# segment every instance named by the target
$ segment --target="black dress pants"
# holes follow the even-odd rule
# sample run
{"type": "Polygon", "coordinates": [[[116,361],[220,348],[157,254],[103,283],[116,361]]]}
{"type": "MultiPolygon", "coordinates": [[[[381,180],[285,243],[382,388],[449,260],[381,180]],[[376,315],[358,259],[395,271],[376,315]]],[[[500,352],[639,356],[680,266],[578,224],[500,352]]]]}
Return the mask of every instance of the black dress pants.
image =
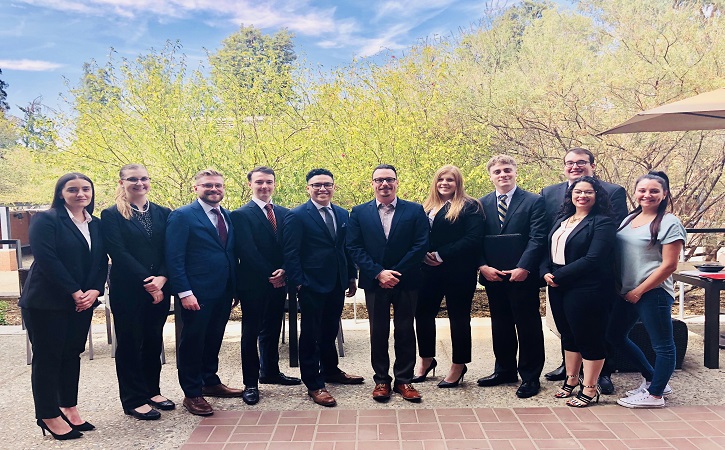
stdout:
{"type": "Polygon", "coordinates": [[[245,291],[240,294],[242,314],[241,357],[243,377],[245,387],[258,387],[259,376],[273,376],[279,373],[279,341],[284,311],[284,303],[287,291],[287,287],[273,288],[270,283],[269,288],[251,291],[245,291]]]}
{"type": "Polygon", "coordinates": [[[124,298],[112,297],[111,302],[117,346],[115,360],[121,402],[124,409],[134,409],[147,403],[148,399],[160,394],[161,353],[163,344],[163,328],[169,311],[170,301],[168,296],[162,301],[154,305],[151,296],[143,290],[136,298],[124,298]]]}
{"type": "Polygon", "coordinates": [[[452,362],[456,364],[465,364],[471,362],[471,307],[477,279],[477,273],[474,267],[468,271],[445,271],[434,268],[425,268],[425,280],[419,292],[415,317],[415,324],[419,355],[423,358],[435,357],[436,335],[436,329],[435,318],[438,313],[443,298],[445,297],[448,316],[449,320],[452,345],[452,362]]]}
{"type": "Polygon", "coordinates": [[[30,309],[22,308],[22,314],[32,346],[33,352],[31,382],[37,419],[48,419],[60,416],[60,407],[72,407],[77,405],[80,368],[80,355],[85,349],[85,343],[91,322],[93,307],[81,312],[70,311],[30,309]]]}
{"type": "Polygon", "coordinates": [[[232,297],[230,288],[228,294],[218,298],[198,298],[201,309],[196,311],[181,308],[181,314],[184,325],[181,334],[178,350],[178,375],[180,384],[186,397],[199,397],[203,386],[216,386],[222,382],[217,374],[219,363],[219,354],[226,326],[231,311],[232,297]]]}
{"type": "Polygon", "coordinates": [[[606,295],[607,288],[596,285],[549,288],[549,296],[552,313],[558,330],[561,336],[563,350],[580,353],[585,360],[604,360],[607,354],[605,333],[608,320],[608,299],[606,295]]]}
{"type": "Polygon", "coordinates": [[[375,384],[384,383],[407,384],[411,382],[415,365],[416,349],[414,322],[418,293],[418,289],[402,289],[398,288],[386,289],[379,287],[365,290],[365,297],[370,323],[371,358],[375,384]],[[389,347],[390,323],[390,305],[393,305],[394,342],[395,361],[393,367],[394,380],[389,374],[390,364],[389,347]]]}
{"type": "Polygon", "coordinates": [[[540,312],[539,287],[533,280],[527,280],[523,282],[487,282],[485,286],[488,296],[491,318],[493,348],[496,361],[494,372],[513,374],[518,371],[523,381],[537,381],[543,368],[545,356],[543,331],[540,312]]]}

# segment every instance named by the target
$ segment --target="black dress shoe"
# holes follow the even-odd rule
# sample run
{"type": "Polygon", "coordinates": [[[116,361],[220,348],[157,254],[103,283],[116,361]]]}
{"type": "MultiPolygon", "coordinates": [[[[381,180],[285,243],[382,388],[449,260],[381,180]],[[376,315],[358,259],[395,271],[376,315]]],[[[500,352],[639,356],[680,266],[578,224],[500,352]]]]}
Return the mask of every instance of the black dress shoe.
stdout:
{"type": "Polygon", "coordinates": [[[330,375],[325,375],[325,382],[328,383],[347,384],[345,385],[358,384],[362,384],[364,380],[363,376],[351,375],[346,373],[340,370],[338,373],[330,375]]]}
{"type": "Polygon", "coordinates": [[[610,375],[601,375],[598,380],[598,383],[601,389],[600,392],[605,395],[612,395],[615,389],[614,388],[610,375]]]}
{"type": "Polygon", "coordinates": [[[532,381],[524,381],[517,390],[516,393],[517,397],[522,398],[528,398],[534,396],[538,394],[540,390],[540,384],[538,380],[532,381]]]}
{"type": "Polygon", "coordinates": [[[266,384],[289,385],[297,385],[301,384],[301,379],[294,377],[290,377],[280,372],[280,373],[270,376],[259,377],[259,383],[266,384]]]}
{"type": "Polygon", "coordinates": [[[59,416],[75,430],[82,431],[90,431],[95,430],[95,426],[90,423],[86,421],[79,425],[78,425],[71,423],[69,419],[65,416],[63,412],[61,412],[59,416]]]}
{"type": "Polygon", "coordinates": [[[130,415],[139,420],[158,420],[162,415],[156,410],[152,408],[149,412],[143,413],[138,412],[134,409],[124,409],[125,415],[130,415]]]}
{"type": "Polygon", "coordinates": [[[259,391],[257,387],[245,387],[244,392],[243,390],[242,398],[245,403],[249,405],[253,405],[259,403],[259,391]]]}
{"type": "Polygon", "coordinates": [[[544,377],[549,381],[562,381],[566,379],[566,368],[563,362],[558,368],[557,368],[545,374],[544,377]]]}
{"type": "Polygon", "coordinates": [[[484,387],[488,387],[495,386],[508,383],[513,383],[518,382],[518,376],[514,373],[510,374],[504,373],[493,373],[493,374],[483,378],[479,378],[477,382],[479,386],[484,387]]]}
{"type": "Polygon", "coordinates": [[[146,402],[152,406],[161,410],[174,410],[176,405],[173,401],[167,399],[160,402],[153,401],[152,399],[148,399],[146,402]]]}

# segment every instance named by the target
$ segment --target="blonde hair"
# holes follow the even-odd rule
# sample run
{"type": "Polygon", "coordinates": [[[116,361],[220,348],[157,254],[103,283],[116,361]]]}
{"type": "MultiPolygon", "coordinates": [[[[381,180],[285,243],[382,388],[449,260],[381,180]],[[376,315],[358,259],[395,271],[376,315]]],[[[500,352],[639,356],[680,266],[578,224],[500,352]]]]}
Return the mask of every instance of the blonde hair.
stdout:
{"type": "Polygon", "coordinates": [[[197,181],[201,178],[206,177],[218,176],[223,178],[222,174],[216,170],[211,168],[207,168],[200,171],[194,176],[194,180],[197,181]]]}
{"type": "MultiPolygon", "coordinates": [[[[125,219],[130,220],[132,216],[132,208],[126,194],[126,191],[123,185],[119,183],[116,189],[115,196],[115,201],[118,211],[125,219]]],[[[127,164],[122,167],[119,172],[119,179],[123,179],[123,173],[127,170],[133,170],[142,169],[147,171],[143,165],[137,164],[127,164]]]]}
{"type": "Polygon", "coordinates": [[[480,208],[479,201],[465,193],[464,182],[460,169],[453,165],[445,165],[436,171],[433,177],[429,194],[423,205],[425,212],[428,213],[433,210],[439,210],[444,207],[446,202],[441,197],[438,191],[437,186],[438,179],[445,174],[450,173],[453,177],[456,183],[456,189],[453,196],[450,201],[451,205],[445,217],[452,223],[456,221],[467,204],[472,203],[476,205],[477,209],[480,208]]]}
{"type": "Polygon", "coordinates": [[[486,166],[487,172],[490,172],[490,168],[495,165],[500,164],[511,165],[516,167],[516,163],[513,157],[504,154],[500,154],[492,157],[488,162],[486,166]]]}

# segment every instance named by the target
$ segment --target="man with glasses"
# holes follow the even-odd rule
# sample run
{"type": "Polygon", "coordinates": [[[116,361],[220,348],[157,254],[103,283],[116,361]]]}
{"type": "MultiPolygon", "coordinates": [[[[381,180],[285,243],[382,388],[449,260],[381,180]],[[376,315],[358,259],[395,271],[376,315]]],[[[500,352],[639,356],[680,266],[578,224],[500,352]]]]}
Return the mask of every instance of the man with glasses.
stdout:
{"type": "Polygon", "coordinates": [[[397,198],[398,181],[396,168],[391,165],[384,164],[376,167],[373,172],[371,184],[375,194],[375,200],[356,206],[352,209],[347,243],[350,254],[360,270],[360,286],[365,292],[366,305],[370,322],[371,358],[376,386],[371,394],[376,401],[387,401],[391,395],[391,390],[400,394],[406,400],[419,403],[421,396],[411,383],[416,359],[416,343],[414,327],[414,320],[419,286],[422,282],[421,265],[428,248],[429,223],[422,205],[397,198]],[[396,358],[393,368],[394,379],[389,375],[390,363],[389,351],[390,309],[391,304],[394,310],[394,349],[396,358]]]}
{"type": "Polygon", "coordinates": [[[326,383],[359,384],[363,382],[363,377],[347,374],[339,369],[335,340],[338,333],[346,288],[348,297],[354,296],[356,271],[345,249],[345,242],[349,216],[346,210],[331,203],[335,186],[332,172],[325,169],[313,169],[306,176],[309,201],[289,211],[284,220],[283,244],[287,282],[296,288],[301,312],[301,324],[299,344],[299,353],[301,377],[308,390],[308,394],[316,404],[329,407],[336,406],[336,401],[326,388],[326,383]]]}
{"type": "Polygon", "coordinates": [[[203,396],[222,397],[240,397],[244,391],[224,386],[217,374],[220,348],[232,305],[235,283],[234,233],[228,211],[218,206],[224,197],[224,177],[214,169],[205,169],[196,174],[193,188],[198,197],[196,201],[171,212],[167,221],[166,242],[166,263],[172,290],[180,300],[181,308],[179,312],[184,324],[178,347],[178,375],[185,397],[182,405],[192,414],[206,416],[213,414],[213,409],[203,396]]]}
{"type": "MultiPolygon", "coordinates": [[[[551,229],[562,205],[568,187],[575,180],[583,176],[595,176],[594,171],[596,167],[595,160],[593,153],[587,149],[575,147],[570,149],[564,157],[564,174],[568,181],[545,187],[541,192],[546,204],[547,232],[551,229]]],[[[626,192],[622,186],[605,182],[600,180],[602,185],[609,195],[613,211],[615,215],[614,220],[617,225],[627,216],[626,192]]],[[[609,363],[605,362],[598,382],[604,395],[611,395],[614,391],[614,387],[610,377],[613,369],[609,363]]],[[[567,376],[563,358],[561,365],[556,369],[545,374],[545,378],[550,381],[563,381],[567,376]]],[[[555,325],[552,318],[547,313],[547,325],[556,332],[555,325]]],[[[613,291],[612,296],[617,295],[613,291]]],[[[564,351],[562,347],[562,356],[564,351]]]]}

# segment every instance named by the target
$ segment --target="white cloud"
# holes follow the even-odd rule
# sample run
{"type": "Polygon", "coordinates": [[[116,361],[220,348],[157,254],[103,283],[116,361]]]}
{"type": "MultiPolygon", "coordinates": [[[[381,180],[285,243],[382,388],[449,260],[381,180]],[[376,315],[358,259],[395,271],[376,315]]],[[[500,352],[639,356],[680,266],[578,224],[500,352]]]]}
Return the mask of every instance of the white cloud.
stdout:
{"type": "Polygon", "coordinates": [[[47,61],[23,59],[20,60],[0,60],[0,69],[6,70],[29,71],[40,72],[53,71],[64,66],[60,64],[47,61]]]}

